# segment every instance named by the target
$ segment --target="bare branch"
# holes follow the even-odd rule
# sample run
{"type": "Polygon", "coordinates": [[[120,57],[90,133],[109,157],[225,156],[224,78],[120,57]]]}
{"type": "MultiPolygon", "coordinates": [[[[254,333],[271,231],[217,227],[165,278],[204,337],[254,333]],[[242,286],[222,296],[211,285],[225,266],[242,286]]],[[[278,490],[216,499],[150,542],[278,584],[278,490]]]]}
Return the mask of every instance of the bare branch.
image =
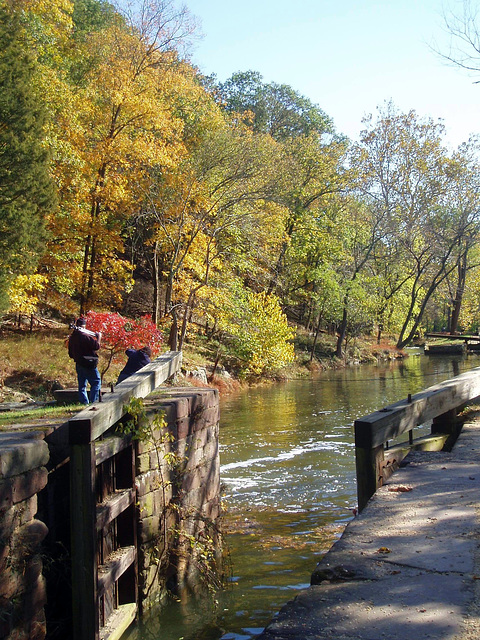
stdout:
{"type": "MultiPolygon", "coordinates": [[[[434,52],[453,66],[459,67],[475,74],[480,73],[480,8],[468,0],[464,0],[459,13],[452,10],[443,13],[443,19],[444,29],[450,37],[448,49],[444,50],[435,44],[431,47],[434,52]]],[[[475,83],[480,82],[480,80],[476,80],[475,83]]]]}
{"type": "Polygon", "coordinates": [[[114,0],[115,8],[124,16],[127,25],[140,39],[150,54],[170,52],[174,51],[178,53],[180,57],[185,57],[195,37],[196,23],[186,6],[177,7],[175,0],[114,0]]]}

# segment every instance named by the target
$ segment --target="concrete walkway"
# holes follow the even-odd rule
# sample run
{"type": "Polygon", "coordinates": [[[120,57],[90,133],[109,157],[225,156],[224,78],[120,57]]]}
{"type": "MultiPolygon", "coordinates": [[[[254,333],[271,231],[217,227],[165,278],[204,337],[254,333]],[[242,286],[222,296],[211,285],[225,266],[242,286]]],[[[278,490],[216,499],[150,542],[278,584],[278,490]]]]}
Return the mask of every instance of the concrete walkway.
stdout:
{"type": "Polygon", "coordinates": [[[312,577],[312,586],[286,605],[258,638],[262,640],[415,640],[432,639],[479,640],[480,633],[480,412],[473,419],[466,423],[452,453],[420,452],[408,455],[406,466],[395,473],[370,501],[362,513],[349,523],[342,537],[332,548],[317,567],[312,577]]]}

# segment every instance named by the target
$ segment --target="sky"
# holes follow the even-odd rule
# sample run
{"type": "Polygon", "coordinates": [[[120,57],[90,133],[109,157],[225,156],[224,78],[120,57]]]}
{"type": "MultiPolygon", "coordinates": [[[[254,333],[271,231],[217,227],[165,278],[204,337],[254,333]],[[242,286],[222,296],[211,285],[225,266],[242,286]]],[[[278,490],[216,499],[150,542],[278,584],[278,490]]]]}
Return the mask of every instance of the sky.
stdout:
{"type": "MultiPolygon", "coordinates": [[[[237,71],[255,70],[261,73],[265,82],[287,84],[319,106],[332,118],[337,131],[358,140],[364,115],[376,113],[377,107],[390,100],[402,111],[415,110],[419,116],[442,120],[447,132],[446,141],[452,148],[467,140],[471,133],[480,133],[480,86],[469,73],[446,63],[432,48],[448,51],[450,37],[446,29],[443,16],[450,11],[462,12],[462,0],[403,0],[185,0],[185,4],[197,20],[201,37],[194,43],[190,59],[206,75],[215,74],[219,81],[224,81],[237,71]]],[[[480,8],[480,0],[471,0],[472,4],[480,8]]]]}

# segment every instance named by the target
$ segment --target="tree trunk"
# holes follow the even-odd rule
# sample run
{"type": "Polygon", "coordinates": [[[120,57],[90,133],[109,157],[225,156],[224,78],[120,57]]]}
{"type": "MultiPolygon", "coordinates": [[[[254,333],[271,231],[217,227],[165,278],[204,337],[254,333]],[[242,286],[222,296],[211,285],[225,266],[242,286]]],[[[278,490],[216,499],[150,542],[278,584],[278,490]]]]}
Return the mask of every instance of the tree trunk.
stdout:
{"type": "Polygon", "coordinates": [[[321,321],[323,317],[323,312],[322,310],[319,314],[316,326],[316,329],[311,351],[310,362],[314,361],[313,360],[314,355],[317,341],[320,330],[320,327],[321,321]]]}
{"type": "Polygon", "coordinates": [[[458,324],[463,297],[465,286],[467,267],[467,255],[466,252],[460,257],[457,269],[458,276],[456,292],[451,315],[450,328],[450,332],[452,335],[458,333],[458,324]]]}
{"type": "Polygon", "coordinates": [[[196,289],[190,293],[185,308],[181,331],[180,333],[179,350],[182,350],[186,334],[188,323],[191,317],[193,311],[193,307],[196,289]]]}
{"type": "Polygon", "coordinates": [[[168,344],[171,351],[177,351],[178,339],[178,321],[176,312],[175,308],[171,310],[172,318],[172,324],[170,330],[168,341],[168,344]]]}
{"type": "Polygon", "coordinates": [[[343,345],[345,338],[346,334],[348,314],[347,313],[347,298],[344,301],[344,307],[342,319],[337,340],[336,357],[341,358],[343,357],[343,345]]]}
{"type": "Polygon", "coordinates": [[[158,261],[158,242],[155,242],[153,256],[153,274],[152,272],[154,289],[153,297],[152,320],[157,327],[161,317],[160,304],[160,275],[158,261]]]}
{"type": "Polygon", "coordinates": [[[220,344],[217,351],[215,362],[214,363],[212,372],[208,379],[210,383],[212,381],[215,375],[220,357],[221,353],[221,349],[220,344]]]}
{"type": "Polygon", "coordinates": [[[87,303],[86,298],[87,283],[88,271],[88,266],[90,254],[90,249],[92,238],[90,234],[86,239],[84,249],[84,254],[82,274],[82,284],[80,294],[80,308],[79,312],[81,316],[85,315],[87,303]]]}
{"type": "Polygon", "coordinates": [[[270,295],[274,292],[277,287],[279,278],[283,270],[283,263],[286,252],[287,252],[288,245],[285,241],[282,245],[279,257],[275,266],[274,273],[272,277],[267,290],[267,294],[270,295]]]}
{"type": "Polygon", "coordinates": [[[173,277],[171,273],[170,273],[168,277],[165,295],[164,308],[164,315],[167,315],[171,306],[173,289],[173,277]]]}
{"type": "Polygon", "coordinates": [[[383,325],[380,323],[378,324],[377,339],[377,345],[380,345],[382,336],[383,325]]]}

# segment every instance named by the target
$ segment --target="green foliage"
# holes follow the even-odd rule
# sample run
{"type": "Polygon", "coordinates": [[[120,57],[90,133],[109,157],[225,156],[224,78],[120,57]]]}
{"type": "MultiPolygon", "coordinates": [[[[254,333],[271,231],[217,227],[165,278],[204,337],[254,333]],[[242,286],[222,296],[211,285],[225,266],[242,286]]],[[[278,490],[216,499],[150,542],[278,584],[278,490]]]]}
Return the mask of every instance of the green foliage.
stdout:
{"type": "Polygon", "coordinates": [[[74,37],[79,40],[85,39],[88,35],[94,31],[98,31],[118,21],[120,17],[111,3],[106,0],[75,0],[73,13],[74,33],[74,37]]]}
{"type": "Polygon", "coordinates": [[[132,396],[127,404],[124,405],[123,410],[126,417],[122,422],[119,428],[122,433],[131,435],[134,440],[141,442],[149,442],[157,447],[157,453],[159,454],[158,447],[166,442],[172,442],[174,438],[172,434],[167,430],[167,425],[163,412],[156,412],[153,417],[148,415],[142,398],[137,398],[132,396]],[[160,438],[155,437],[156,430],[161,434],[160,438]]]}
{"type": "Polygon", "coordinates": [[[0,294],[5,298],[5,288],[8,284],[10,273],[27,273],[36,266],[39,254],[44,245],[44,217],[47,211],[51,211],[55,205],[55,195],[49,171],[50,167],[48,154],[44,145],[46,113],[39,96],[35,60],[32,54],[25,47],[25,39],[20,15],[3,4],[0,8],[0,294]]]}
{"type": "Polygon", "coordinates": [[[252,71],[234,73],[228,80],[219,85],[219,92],[228,112],[245,113],[248,121],[248,113],[253,115],[253,130],[260,133],[267,133],[277,140],[285,140],[292,137],[303,135],[307,136],[314,132],[318,134],[333,132],[333,124],[327,115],[316,105],[286,84],[264,83],[260,73],[252,71]]]}

